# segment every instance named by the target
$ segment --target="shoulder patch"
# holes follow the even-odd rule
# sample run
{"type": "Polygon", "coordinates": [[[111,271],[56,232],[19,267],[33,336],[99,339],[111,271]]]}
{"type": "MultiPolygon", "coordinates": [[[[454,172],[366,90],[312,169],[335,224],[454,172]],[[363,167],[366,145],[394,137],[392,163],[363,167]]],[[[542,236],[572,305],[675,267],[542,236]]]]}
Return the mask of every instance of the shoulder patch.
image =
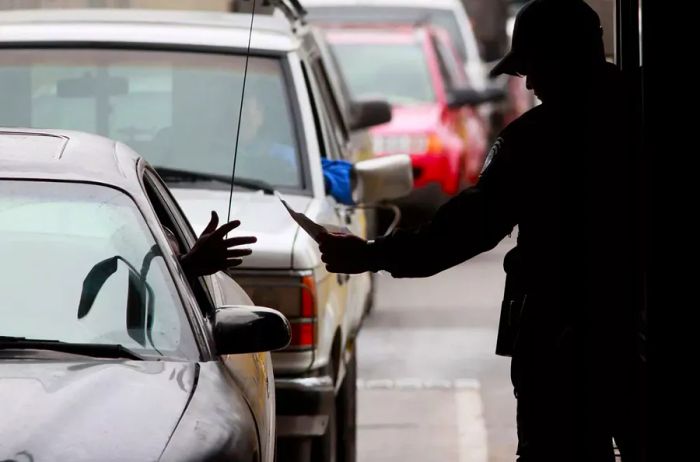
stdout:
{"type": "Polygon", "coordinates": [[[498,155],[502,148],[503,141],[504,141],[502,137],[498,137],[493,144],[486,158],[483,166],[481,172],[483,174],[496,156],[498,155]]]}

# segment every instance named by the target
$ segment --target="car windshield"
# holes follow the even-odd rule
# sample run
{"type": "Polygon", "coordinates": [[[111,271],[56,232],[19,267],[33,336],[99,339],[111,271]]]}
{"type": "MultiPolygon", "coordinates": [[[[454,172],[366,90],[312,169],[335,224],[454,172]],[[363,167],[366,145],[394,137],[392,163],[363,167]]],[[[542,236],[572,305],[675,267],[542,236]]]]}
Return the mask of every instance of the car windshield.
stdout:
{"type": "Polygon", "coordinates": [[[196,360],[199,356],[191,328],[172,278],[145,222],[133,201],[125,193],[109,187],[80,183],[0,180],[0,336],[19,337],[83,344],[121,345],[146,358],[162,356],[196,360]]]}
{"type": "Polygon", "coordinates": [[[398,44],[397,43],[332,43],[332,47],[354,99],[380,97],[395,105],[410,105],[434,102],[436,98],[424,50],[419,43],[398,44]]]}
{"type": "Polygon", "coordinates": [[[435,8],[426,8],[367,6],[315,6],[309,8],[309,18],[313,21],[320,23],[337,24],[424,24],[443,29],[448,33],[461,58],[466,62],[468,57],[465,41],[462,36],[457,18],[452,10],[435,8]]]}
{"type": "MultiPolygon", "coordinates": [[[[232,173],[246,57],[240,55],[139,50],[85,49],[55,49],[4,49],[0,51],[0,126],[79,130],[98,134],[127,143],[156,167],[226,176],[232,173]]],[[[280,59],[254,56],[249,59],[236,162],[236,176],[259,181],[283,189],[304,189],[302,169],[294,122],[280,59]]],[[[202,186],[227,188],[223,185],[203,181],[202,186]]]]}
{"type": "Polygon", "coordinates": [[[102,8],[113,9],[125,9],[134,8],[154,10],[203,11],[230,12],[232,0],[2,0],[0,3],[0,10],[7,9],[34,9],[47,8],[76,9],[98,9],[102,8]]]}

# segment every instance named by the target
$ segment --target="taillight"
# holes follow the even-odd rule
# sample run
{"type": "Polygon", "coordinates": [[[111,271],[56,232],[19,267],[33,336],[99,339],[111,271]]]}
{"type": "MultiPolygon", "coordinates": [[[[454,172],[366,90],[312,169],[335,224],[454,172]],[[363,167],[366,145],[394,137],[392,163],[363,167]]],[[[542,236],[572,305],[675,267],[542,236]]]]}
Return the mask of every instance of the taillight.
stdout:
{"type": "Polygon", "coordinates": [[[292,337],[291,343],[288,348],[297,349],[308,347],[312,347],[315,343],[315,322],[306,322],[302,320],[298,320],[294,322],[290,322],[292,337]]]}
{"type": "Polygon", "coordinates": [[[240,275],[234,274],[236,280],[248,294],[255,305],[276,309],[286,316],[290,323],[293,338],[286,350],[296,351],[309,349],[313,349],[316,343],[316,323],[317,317],[316,298],[316,284],[313,275],[275,276],[240,275]]]}
{"type": "Polygon", "coordinates": [[[426,152],[427,154],[438,155],[443,154],[443,144],[441,138],[437,134],[431,133],[427,138],[427,147],[426,152]]]}

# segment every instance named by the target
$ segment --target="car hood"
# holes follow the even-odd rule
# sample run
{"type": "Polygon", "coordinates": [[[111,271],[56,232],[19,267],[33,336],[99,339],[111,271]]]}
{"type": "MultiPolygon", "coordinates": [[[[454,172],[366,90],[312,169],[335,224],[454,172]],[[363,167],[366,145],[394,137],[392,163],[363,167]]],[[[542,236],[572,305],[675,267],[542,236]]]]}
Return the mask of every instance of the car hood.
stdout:
{"type": "Polygon", "coordinates": [[[392,109],[392,119],[388,123],[371,128],[370,131],[373,135],[385,135],[399,133],[403,134],[417,132],[424,133],[438,126],[441,122],[442,110],[440,104],[422,104],[424,105],[402,106],[394,106],[392,109]]]}
{"type": "Polygon", "coordinates": [[[0,460],[34,460],[97,461],[158,460],[186,407],[196,382],[196,363],[157,361],[77,361],[73,362],[32,360],[4,361],[0,370],[0,436],[0,460]]]}
{"type": "MultiPolygon", "coordinates": [[[[231,220],[241,220],[241,226],[232,232],[232,236],[253,235],[259,240],[251,246],[253,254],[245,258],[241,268],[256,269],[293,269],[293,259],[294,243],[299,227],[291,218],[277,197],[260,193],[244,193],[236,191],[233,197],[231,209],[231,220]]],[[[219,215],[220,224],[224,223],[228,215],[229,191],[176,188],[172,187],[172,192],[198,235],[205,228],[210,219],[212,209],[219,215]]],[[[305,212],[311,201],[310,197],[291,195],[284,195],[285,199],[291,207],[300,212],[305,212]]]]}

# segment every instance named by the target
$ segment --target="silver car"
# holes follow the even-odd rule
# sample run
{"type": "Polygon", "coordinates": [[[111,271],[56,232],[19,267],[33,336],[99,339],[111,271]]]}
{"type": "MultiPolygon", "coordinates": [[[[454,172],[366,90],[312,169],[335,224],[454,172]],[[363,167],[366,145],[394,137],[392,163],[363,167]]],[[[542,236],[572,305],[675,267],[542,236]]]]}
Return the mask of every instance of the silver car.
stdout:
{"type": "Polygon", "coordinates": [[[77,132],[0,129],[0,292],[0,453],[1,460],[54,460],[91,462],[229,460],[252,462],[273,462],[275,445],[275,391],[269,350],[284,348],[291,338],[287,320],[275,310],[255,307],[244,291],[228,276],[220,272],[210,277],[188,278],[179,265],[177,247],[187,252],[196,239],[185,217],[155,171],[130,148],[112,140],[77,132]]]}

